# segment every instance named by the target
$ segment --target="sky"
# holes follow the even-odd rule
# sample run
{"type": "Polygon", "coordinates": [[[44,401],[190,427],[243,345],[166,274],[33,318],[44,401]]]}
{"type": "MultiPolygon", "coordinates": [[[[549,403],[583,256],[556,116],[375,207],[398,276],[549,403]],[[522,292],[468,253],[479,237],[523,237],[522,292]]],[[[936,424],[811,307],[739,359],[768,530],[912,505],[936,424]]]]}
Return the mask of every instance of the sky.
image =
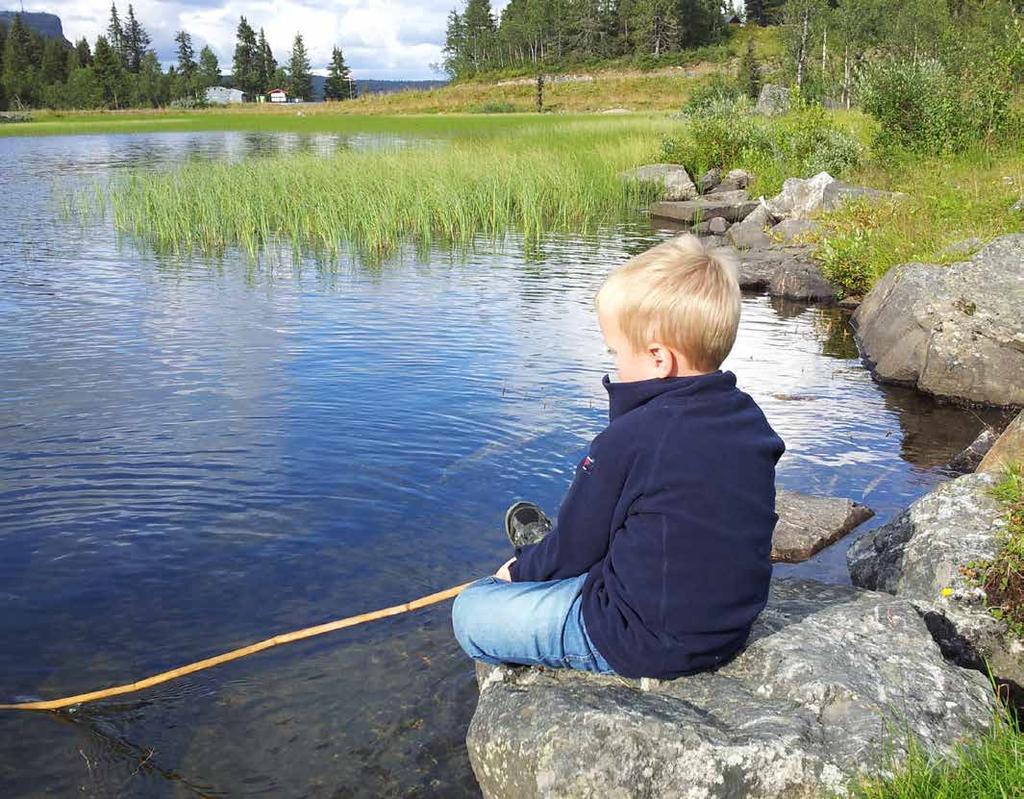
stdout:
{"type": "MultiPolygon", "coordinates": [[[[237,25],[242,14],[257,32],[263,26],[278,64],[286,62],[296,33],[302,33],[314,72],[325,74],[332,48],[339,45],[356,79],[436,79],[444,77],[430,68],[440,62],[447,15],[462,0],[280,0],[276,3],[257,0],[133,0],[134,13],[153,39],[152,46],[166,67],[176,61],[175,32],[183,28],[191,34],[197,56],[203,45],[209,45],[217,55],[223,72],[230,71],[237,25]]],[[[45,5],[25,4],[25,11],[50,12],[61,17],[66,38],[74,41],[84,36],[92,43],[99,34],[105,33],[110,14],[109,0],[46,0],[45,5]]],[[[123,20],[127,12],[128,0],[118,0],[118,10],[123,20]]],[[[492,1],[496,12],[506,4],[492,1]]],[[[2,7],[18,8],[9,0],[2,7]]]]}

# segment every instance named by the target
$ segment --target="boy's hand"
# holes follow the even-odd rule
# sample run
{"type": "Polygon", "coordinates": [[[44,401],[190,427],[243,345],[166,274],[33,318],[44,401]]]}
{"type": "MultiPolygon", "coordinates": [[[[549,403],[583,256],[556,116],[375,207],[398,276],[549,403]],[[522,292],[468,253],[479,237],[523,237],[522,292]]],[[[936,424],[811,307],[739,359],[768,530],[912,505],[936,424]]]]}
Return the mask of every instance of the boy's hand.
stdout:
{"type": "Polygon", "coordinates": [[[513,556],[495,572],[494,577],[501,580],[511,582],[511,578],[509,570],[509,565],[517,559],[513,556]]]}

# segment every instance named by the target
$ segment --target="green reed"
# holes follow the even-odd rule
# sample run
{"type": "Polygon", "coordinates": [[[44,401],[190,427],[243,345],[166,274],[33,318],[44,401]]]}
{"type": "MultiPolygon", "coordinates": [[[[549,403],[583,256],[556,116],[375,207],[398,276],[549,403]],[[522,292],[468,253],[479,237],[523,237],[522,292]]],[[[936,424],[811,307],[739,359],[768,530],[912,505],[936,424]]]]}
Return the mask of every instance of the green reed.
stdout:
{"type": "MultiPolygon", "coordinates": [[[[664,118],[568,120],[561,125],[512,123],[503,133],[471,134],[369,150],[344,150],[330,156],[295,154],[251,158],[236,164],[193,160],[171,170],[136,170],[110,184],[106,200],[117,228],[142,240],[159,253],[217,255],[236,247],[253,257],[271,246],[289,245],[295,251],[337,257],[342,249],[351,248],[362,256],[380,260],[407,242],[422,250],[436,244],[458,248],[470,247],[478,236],[495,242],[511,233],[521,234],[527,243],[539,241],[547,232],[592,233],[603,224],[619,221],[652,198],[652,187],[621,181],[620,171],[652,159],[667,122],[664,118]]],[[[87,196],[77,209],[100,210],[87,196]]]]}

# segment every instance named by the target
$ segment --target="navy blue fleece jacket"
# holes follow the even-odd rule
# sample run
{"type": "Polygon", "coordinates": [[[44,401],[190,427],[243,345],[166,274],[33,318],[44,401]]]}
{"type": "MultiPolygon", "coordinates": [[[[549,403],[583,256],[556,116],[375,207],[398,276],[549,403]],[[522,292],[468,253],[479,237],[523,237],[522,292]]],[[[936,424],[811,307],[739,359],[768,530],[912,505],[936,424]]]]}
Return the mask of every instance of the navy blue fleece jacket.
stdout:
{"type": "Polygon", "coordinates": [[[561,506],[554,530],[539,544],[526,547],[509,569],[513,581],[546,581],[588,574],[582,592],[582,614],[590,639],[609,663],[621,676],[669,678],[715,666],[732,656],[746,641],[752,624],[766,603],[771,573],[770,550],[775,522],[775,466],[785,447],[754,401],[737,388],[733,373],[718,371],[709,374],[614,384],[603,378],[609,397],[609,425],[593,441],[561,506]]]}

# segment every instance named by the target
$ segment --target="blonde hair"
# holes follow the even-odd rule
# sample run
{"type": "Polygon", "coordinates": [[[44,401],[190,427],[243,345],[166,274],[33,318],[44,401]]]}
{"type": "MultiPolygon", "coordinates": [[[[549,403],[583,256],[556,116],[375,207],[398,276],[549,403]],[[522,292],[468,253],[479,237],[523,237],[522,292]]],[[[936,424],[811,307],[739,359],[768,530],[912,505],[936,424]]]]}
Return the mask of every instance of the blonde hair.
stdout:
{"type": "Polygon", "coordinates": [[[598,293],[595,305],[617,321],[620,330],[636,352],[642,352],[653,340],[662,343],[684,355],[694,369],[711,372],[719,368],[734,344],[739,321],[741,301],[734,260],[721,250],[707,248],[693,235],[685,234],[663,243],[633,258],[609,276],[598,293]]]}

